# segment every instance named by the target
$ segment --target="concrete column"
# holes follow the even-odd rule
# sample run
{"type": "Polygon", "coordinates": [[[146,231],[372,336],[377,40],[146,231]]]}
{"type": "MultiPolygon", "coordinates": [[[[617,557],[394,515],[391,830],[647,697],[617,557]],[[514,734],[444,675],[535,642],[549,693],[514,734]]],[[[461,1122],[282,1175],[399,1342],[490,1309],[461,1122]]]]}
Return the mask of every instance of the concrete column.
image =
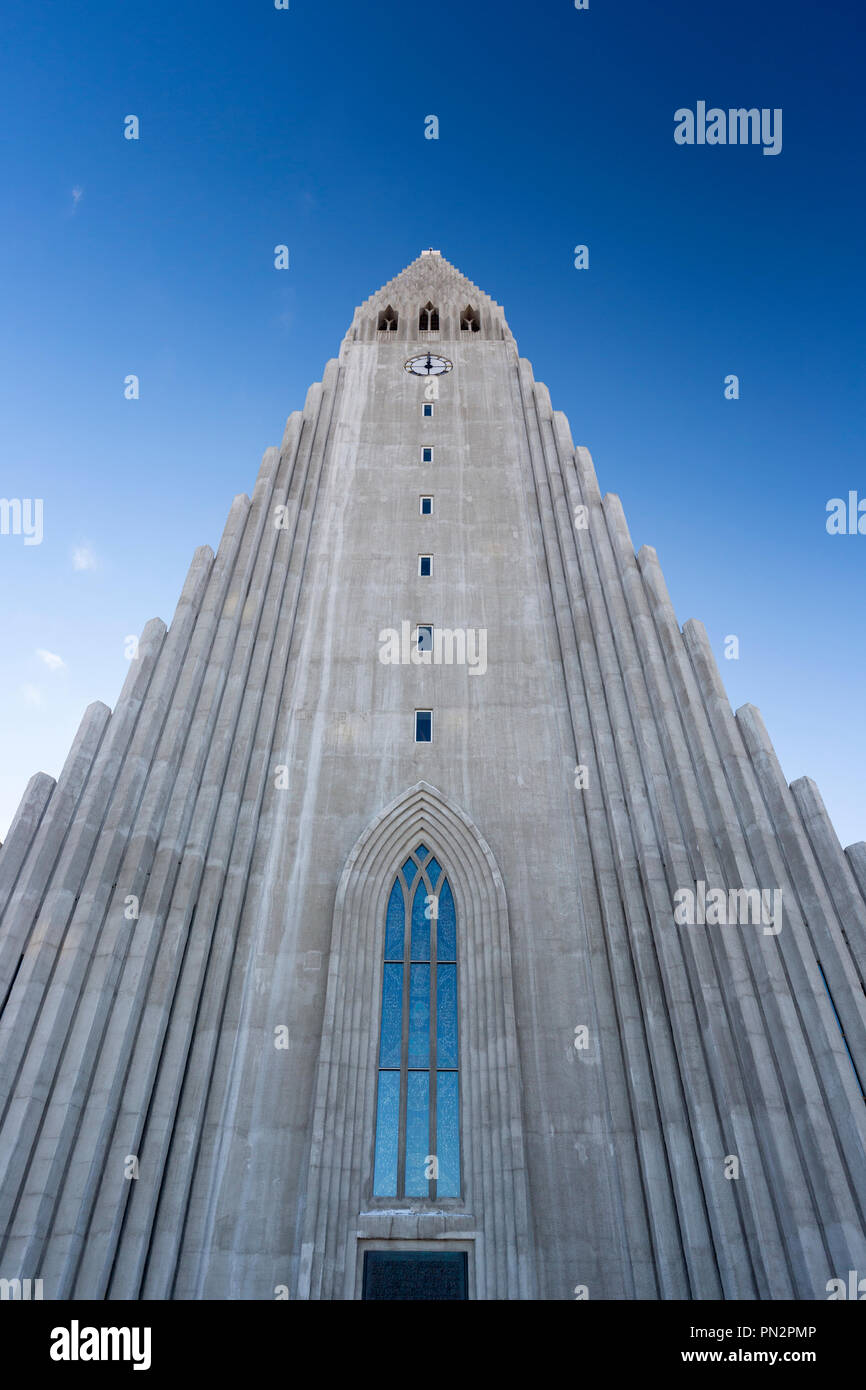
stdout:
{"type": "MultiPolygon", "coordinates": [[[[628,1077],[634,1078],[628,1101],[633,1117],[618,1120],[618,1159],[623,1165],[619,1199],[631,1209],[626,1227],[630,1241],[639,1245],[631,1266],[646,1275],[652,1261],[660,1289],[668,1296],[686,1296],[678,1221],[671,1203],[671,1175],[655,1116],[660,1104],[667,1124],[676,1125],[673,1113],[666,1114],[666,1099],[676,1111],[680,1102],[668,1088],[676,1076],[675,1058],[662,1042],[653,1055],[648,1054],[627,923],[646,921],[642,886],[630,842],[631,830],[625,808],[597,643],[595,617],[589,605],[598,601],[600,582],[588,531],[574,532],[572,514],[554,506],[536,406],[538,395],[528,364],[521,364],[521,383],[550,586],[562,614],[561,645],[575,728],[576,762],[589,766],[589,786],[578,794],[578,806],[585,812],[596,865],[594,876],[602,891],[600,917],[607,925],[605,953],[611,965],[616,1002],[607,1019],[618,1017],[617,1039],[607,1035],[602,1064],[608,1095],[619,1105],[628,1077]],[[631,1144],[635,1144],[647,1179],[625,1178],[631,1163],[631,1144]],[[652,1193],[644,1218],[633,1208],[637,1193],[652,1193]],[[652,1231],[653,1247],[644,1251],[639,1233],[647,1221],[652,1231]],[[627,1052],[624,1070],[617,1075],[619,1046],[627,1052]],[[652,1076],[660,1063],[659,1084],[652,1076]]],[[[604,524],[591,460],[586,457],[577,500],[589,507],[590,529],[604,524]]],[[[553,418],[544,396],[540,405],[546,417],[553,418]]],[[[581,893],[587,893],[592,876],[580,882],[581,893]]],[[[601,1296],[622,1296],[609,1288],[601,1296]]],[[[575,1282],[592,1283],[576,1274],[575,1282]]]]}
{"type": "MultiPolygon", "coordinates": [[[[843,935],[861,972],[861,979],[866,970],[866,905],[862,902],[856,878],[839,842],[816,784],[810,777],[803,777],[790,784],[790,793],[798,810],[816,860],[820,864],[826,884],[841,922],[843,935]]],[[[862,1059],[866,1064],[866,1051],[862,1059]]]]}
{"type": "MultiPolygon", "coordinates": [[[[705,1015],[715,1006],[717,1016],[722,1008],[713,967],[707,957],[705,941],[686,940],[672,930],[673,892],[690,871],[681,824],[658,739],[644,668],[634,643],[633,624],[636,616],[619,581],[610,534],[617,537],[621,554],[634,555],[617,499],[606,498],[601,509],[609,524],[591,531],[604,601],[599,597],[595,628],[609,645],[602,658],[606,697],[615,711],[617,751],[623,770],[623,781],[658,960],[661,965],[668,1011],[686,1096],[692,1108],[690,1123],[701,1166],[701,1179],[717,1245],[727,1253],[719,1263],[728,1296],[749,1296],[754,1287],[744,1254],[741,1222],[728,1184],[712,1180],[722,1170],[725,1152],[711,1079],[721,1086],[723,1034],[717,1040],[715,1057],[705,1055],[702,1043],[708,1021],[705,1015]],[[691,968],[698,972],[697,984],[690,986],[686,946],[694,948],[691,968]]],[[[691,1158],[692,1144],[685,1138],[685,1151],[691,1158]]],[[[562,512],[572,513],[571,497],[562,512]]]]}
{"type": "MultiPolygon", "coordinates": [[[[769,1117],[757,1129],[767,1181],[774,1196],[775,1217],[764,1211],[759,1172],[751,1162],[743,1174],[756,1217],[778,1225],[785,1244],[780,1252],[764,1225],[757,1268],[762,1269],[769,1289],[760,1296],[785,1297],[792,1288],[813,1288],[804,1282],[821,1257],[821,1241],[812,1204],[810,1181],[802,1163],[800,1139],[791,1121],[789,1102],[779,1079],[774,1037],[784,1034],[785,1024],[780,1012],[789,987],[778,951],[757,927],[746,927],[730,941],[730,929],[721,930],[721,943],[727,950],[729,975],[723,987],[731,1008],[742,1016],[733,1033],[754,1112],[769,1117]],[[740,940],[745,952],[739,961],[734,949],[740,940]],[[798,1270],[787,1268],[792,1258],[798,1270]]],[[[678,704],[720,862],[724,886],[750,887],[787,882],[773,831],[751,778],[751,771],[701,625],[688,623],[682,639],[654,549],[645,546],[637,557],[675,688],[678,704]]],[[[796,908],[787,926],[796,927],[796,908]]]]}
{"type": "MultiPolygon", "coordinates": [[[[125,849],[143,782],[162,722],[160,711],[172,648],[185,643],[183,615],[187,613],[187,633],[209,569],[211,554],[207,546],[197,553],[183,592],[171,635],[163,647],[165,626],[158,618],[147,625],[112,721],[116,731],[114,759],[94,781],[93,811],[78,820],[79,846],[86,845],[85,833],[91,840],[90,858],[58,964],[36,1029],[40,1043],[31,1042],[31,1061],[41,1054],[48,1077],[60,1066],[51,1101],[42,1119],[37,1150],[31,1159],[31,1169],[38,1169],[41,1177],[32,1194],[20,1204],[7,1249],[21,1245],[26,1258],[36,1259],[66,1162],[75,1127],[76,1105],[83,1103],[89,1075],[83,1041],[91,1014],[89,1007],[79,1007],[70,1031],[70,1011],[85,989],[85,973],[93,962],[110,892],[115,888],[119,858],[125,849]],[[136,723],[143,705],[149,716],[136,723]],[[105,784],[98,793],[97,780],[105,784]]],[[[113,993],[98,983],[92,990],[98,1013],[104,1016],[113,993]]],[[[126,918],[123,894],[116,909],[122,940],[128,937],[135,924],[126,918]]],[[[57,930],[65,920],[59,900],[50,903],[50,916],[57,930]]],[[[52,1248],[52,1259],[59,1260],[62,1241],[52,1248]]]]}
{"type": "MultiPolygon", "coordinates": [[[[170,1002],[156,1018],[154,1042],[159,1041],[160,1071],[149,1101],[146,1140],[150,1166],[136,1187],[126,1215],[123,1252],[116,1262],[111,1285],[111,1297],[137,1297],[145,1263],[159,1297],[169,1296],[175,1260],[163,1258],[163,1241],[152,1243],[152,1226],[157,1200],[163,1191],[161,1218],[168,1221],[168,1246],[172,1255],[183,1211],[184,1182],[166,1184],[166,1167],[171,1149],[189,1159],[194,1150],[196,1129],[178,1120],[182,1082],[187,1101],[205,1083],[213,1056],[213,1036],[201,1033],[214,998],[222,999],[224,981],[219,980],[219,953],[214,954],[219,913],[225,912],[226,877],[239,824],[242,794],[251,769],[250,758],[280,611],[288,557],[275,558],[281,534],[273,524],[273,506],[285,504],[285,489],[278,484],[271,494],[278,457],[276,450],[268,465],[265,526],[259,543],[256,565],[242,615],[215,731],[201,782],[165,933],[187,943],[166,990],[170,1002]],[[187,922],[194,902],[194,923],[187,922]]],[[[153,1082],[146,1056],[136,1054],[127,1083],[132,1108],[153,1082]]]]}
{"type": "MultiPolygon", "coordinates": [[[[93,1130],[77,1132],[76,1115],[88,1096],[94,1053],[102,1038],[106,1018],[114,1006],[117,973],[137,921],[126,914],[130,894],[140,902],[151,864],[148,854],[139,873],[125,877],[119,864],[140,861],[141,819],[148,801],[140,797],[143,783],[150,774],[156,743],[164,733],[165,716],[207,583],[213,557],[209,547],[201,547],[194,558],[171,629],[159,654],[156,671],[147,693],[145,718],[140,720],[100,837],[97,854],[70,928],[70,947],[64,954],[63,969],[67,991],[80,996],[73,1027],[66,1041],[60,1082],[55,1087],[56,1120],[52,1115],[42,1129],[52,1131],[51,1143],[40,1141],[47,1158],[51,1154],[51,1180],[45,1175],[41,1197],[52,1206],[57,1184],[65,1183],[68,1191],[61,1196],[55,1217],[63,1234],[52,1242],[45,1258],[46,1276],[59,1279],[70,1237],[80,1213],[75,1199],[68,1217],[62,1216],[70,1185],[75,1186],[75,1164],[69,1158],[72,1143],[86,1144],[93,1136],[93,1130]]],[[[45,1232],[37,1220],[21,1212],[22,1240],[38,1241],[45,1232]]],[[[171,740],[177,756],[177,740],[171,740]]]]}
{"type": "MultiPolygon", "coordinates": [[[[701,689],[727,777],[734,794],[741,822],[749,828],[749,840],[762,886],[780,886],[791,911],[779,939],[746,937],[759,978],[767,1031],[773,1036],[777,1059],[784,1054],[786,1061],[781,1076],[785,1094],[783,1105],[788,1111],[796,1100],[810,1116],[809,1123],[797,1122],[797,1147],[812,1153],[808,1176],[800,1183],[795,1178],[796,1169],[787,1169],[782,1194],[792,1210],[792,1233],[785,1248],[800,1297],[813,1297],[824,1281],[815,1272],[834,1268],[845,1242],[827,1256],[824,1244],[827,1231],[839,1231],[828,1215],[834,1205],[825,1192],[816,1204],[813,1197],[815,1165],[827,1164],[826,1123],[817,1080],[810,1059],[815,1045],[820,1050],[830,1045],[821,1016],[830,1012],[805,983],[809,976],[799,909],[778,850],[775,831],[771,825],[743,743],[741,720],[734,721],[703,626],[689,621],[682,632],[701,689]],[[814,1023],[805,1038],[786,974],[793,971],[803,977],[802,1006],[814,1017],[814,1023]],[[782,951],[784,965],[774,960],[774,952],[782,951]]],[[[775,1142],[784,1128],[774,1123],[770,1126],[775,1142]]]]}
{"type": "MultiPolygon", "coordinates": [[[[104,1288],[115,1258],[114,1249],[126,1208],[136,1184],[119,1182],[126,1154],[141,1154],[140,1135],[146,1106],[136,1099],[128,1068],[137,1060],[146,1060],[172,1003],[164,987],[176,966],[177,945],[174,921],[168,923],[171,905],[205,761],[264,519],[263,498],[253,519],[249,499],[236,497],[198,614],[188,653],[180,659],[174,691],[153,769],[155,780],[145,790],[141,810],[159,812],[161,820],[141,901],[141,913],[133,934],[126,932],[124,950],[116,966],[118,999],[124,1003],[110,1012],[88,1095],[85,1120],[70,1169],[82,1203],[90,1210],[90,1223],[77,1271],[72,1257],[79,1254],[78,1241],[71,1245],[63,1278],[85,1280],[87,1288],[104,1288]],[[107,1094],[117,1098],[114,1107],[107,1108],[96,1099],[107,1094]]],[[[153,846],[154,830],[145,818],[143,832],[153,846]]],[[[108,916],[120,931],[116,902],[108,916]]],[[[199,861],[190,853],[190,871],[199,861]]]]}
{"type": "MultiPolygon", "coordinates": [[[[5,996],[31,934],[36,915],[75,814],[110,717],[110,710],[103,704],[95,701],[86,711],[49,803],[19,874],[2,919],[2,952],[0,956],[0,997],[5,996]]],[[[14,996],[6,1004],[0,1024],[0,1050],[6,1041],[13,1046],[0,1079],[0,1116],[3,1111],[21,1054],[29,1035],[29,1027],[19,1028],[18,1009],[23,1005],[23,989],[33,963],[32,959],[23,974],[17,974],[14,996]]]]}
{"type": "Polygon", "coordinates": [[[845,854],[862,897],[866,900],[866,842],[860,841],[846,847],[845,854]]]}
{"type": "Polygon", "coordinates": [[[20,871],[30,849],[55,786],[55,779],[40,771],[29,780],[20,804],[10,826],[0,854],[0,921],[13,891],[20,871]]]}
{"type": "MultiPolygon", "coordinates": [[[[752,1119],[753,1098],[745,1080],[759,1075],[757,1059],[742,1057],[743,1042],[755,1033],[755,997],[740,935],[712,928],[679,927],[669,920],[660,929],[680,937],[705,1044],[706,1067],[713,1080],[725,1154],[736,1154],[750,1182],[728,1181],[719,1158],[703,1171],[703,1182],[718,1189],[719,1200],[737,1203],[748,1241],[750,1262],[760,1297],[791,1297],[793,1291],[783,1259],[781,1237],[752,1119]]],[[[673,795],[679,819],[674,821],[672,808],[667,811],[674,830],[661,842],[671,900],[679,887],[692,887],[697,879],[716,887],[726,886],[729,875],[719,857],[706,809],[715,808],[720,787],[705,762],[698,771],[689,752],[708,738],[706,723],[686,730],[679,711],[677,678],[685,659],[679,629],[669,603],[654,553],[641,552],[642,568],[636,558],[618,497],[608,496],[603,503],[649,700],[637,710],[642,729],[657,727],[665,767],[657,766],[654,793],[661,806],[673,795]]],[[[753,883],[753,872],[740,839],[734,852],[742,861],[729,881],[753,883]]],[[[732,806],[724,822],[725,836],[740,832],[732,806]]],[[[765,1074],[774,1081],[771,1056],[764,1058],[765,1074]]]]}
{"type": "MultiPolygon", "coordinates": [[[[209,1048],[200,1047],[202,1085],[211,1088],[191,1097],[191,1110],[208,1133],[228,1123],[239,1131],[271,1129],[275,1123],[270,1100],[273,1068],[283,1060],[273,1047],[273,1025],[288,1020],[288,1003],[296,982],[296,949],[283,914],[268,895],[294,872],[291,857],[267,864],[287,852],[279,822],[298,813],[297,802],[301,792],[291,754],[292,701],[296,667],[295,626],[321,473],[338,395],[339,365],[329,362],[320,391],[309,395],[297,458],[293,460],[288,499],[294,530],[279,540],[283,551],[279,567],[279,622],[240,818],[243,834],[235,841],[218,928],[218,981],[208,1015],[209,1048]],[[233,950],[235,963],[253,953],[259,969],[273,982],[268,993],[286,1001],[277,1018],[262,1012],[262,997],[254,991],[251,973],[237,970],[226,980],[233,950]],[[274,765],[289,766],[290,788],[277,790],[274,786],[274,765]],[[245,1039],[242,1054],[237,1051],[238,1033],[245,1039]],[[229,1057],[238,1069],[233,1077],[229,1057]]],[[[170,1161],[182,1184],[178,1195],[188,1206],[189,1253],[177,1270],[177,1288],[187,1296],[206,1297],[225,1286],[234,1247],[259,1248],[262,1283],[271,1297],[275,1271],[285,1269],[285,1252],[298,1250],[295,1233],[296,1207],[291,1193],[279,1220],[257,1230],[260,1184],[283,1186],[299,1159],[287,1164],[281,1145],[294,1154],[293,1135],[285,1134],[270,1147],[260,1146],[253,1166],[233,1146],[218,1154],[212,1148],[193,1156],[179,1146],[170,1161]]],[[[161,1225],[157,1236],[165,1270],[174,1270],[177,1258],[177,1235],[169,1220],[161,1225]]],[[[154,1270],[153,1281],[165,1276],[154,1270]]]]}

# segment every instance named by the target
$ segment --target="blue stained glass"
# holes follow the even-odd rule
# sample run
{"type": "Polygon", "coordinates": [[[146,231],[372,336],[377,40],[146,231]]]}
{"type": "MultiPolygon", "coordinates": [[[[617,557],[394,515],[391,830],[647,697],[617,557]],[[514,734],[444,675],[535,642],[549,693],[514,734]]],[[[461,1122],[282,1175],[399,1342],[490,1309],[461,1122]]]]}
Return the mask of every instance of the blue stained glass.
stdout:
{"type": "Polygon", "coordinates": [[[427,890],[423,880],[419,879],[412,904],[411,935],[411,960],[430,960],[430,920],[425,914],[428,910],[432,912],[432,906],[428,907],[427,900],[427,890]]]}
{"type": "Polygon", "coordinates": [[[404,863],[402,871],[406,879],[407,885],[411,886],[411,883],[417,871],[417,867],[413,860],[410,858],[404,863]]]}
{"type": "Polygon", "coordinates": [[[400,1067],[402,1020],[403,982],[403,965],[391,963],[384,966],[382,1001],[382,1018],[379,1063],[380,1067],[400,1067]]]}
{"type": "Polygon", "coordinates": [[[376,1196],[395,1196],[397,1192],[397,1177],[400,1076],[398,1071],[381,1071],[379,1077],[375,1161],[373,1191],[376,1196]]]}
{"type": "Polygon", "coordinates": [[[403,960],[405,951],[405,932],[403,891],[398,879],[392,889],[387,908],[385,956],[386,960],[403,960]]]}
{"type": "Polygon", "coordinates": [[[460,1192],[459,1129],[459,1085],[457,1072],[438,1072],[437,1077],[436,1154],[438,1161],[437,1197],[458,1197],[460,1192]]]}
{"type": "Polygon", "coordinates": [[[414,965],[410,965],[409,1011],[409,1032],[408,1065],[412,1067],[429,1067],[430,1037],[430,966],[426,964],[414,965]]]}
{"type": "Polygon", "coordinates": [[[460,1196],[460,1185],[456,910],[451,890],[441,866],[425,844],[420,844],[402,867],[402,874],[393,885],[387,907],[383,973],[373,1194],[381,1197],[427,1197],[433,1172],[429,1161],[431,1148],[438,1160],[437,1193],[444,1198],[460,1196]],[[432,1026],[436,1027],[436,1135],[430,1135],[432,1026]],[[403,883],[415,885],[410,912],[410,965],[405,965],[406,915],[403,883]],[[405,1172],[398,1188],[401,1103],[405,1105],[405,1172]],[[431,920],[436,922],[438,965],[431,964],[431,920]],[[431,1014],[432,969],[436,970],[436,1017],[431,1014]],[[403,1029],[404,1005],[408,1012],[408,1038],[403,1029]],[[419,872],[418,863],[423,863],[424,875],[419,872]],[[428,901],[432,892],[437,903],[428,901]]]}
{"type": "Polygon", "coordinates": [[[429,1105],[429,1073],[425,1071],[409,1071],[408,1075],[406,1140],[405,1195],[410,1196],[427,1196],[429,1191],[429,1179],[424,1175],[428,1171],[427,1160],[430,1154],[429,1105]]]}
{"type": "Polygon", "coordinates": [[[444,964],[437,968],[437,1065],[441,1067],[458,1067],[456,964],[444,964]]]}
{"type": "Polygon", "coordinates": [[[449,884],[445,879],[441,887],[438,896],[437,945],[438,960],[456,960],[456,924],[454,903],[449,884]]]}
{"type": "Polygon", "coordinates": [[[415,852],[416,856],[420,859],[422,859],[428,855],[429,850],[422,844],[417,847],[415,852]]]}

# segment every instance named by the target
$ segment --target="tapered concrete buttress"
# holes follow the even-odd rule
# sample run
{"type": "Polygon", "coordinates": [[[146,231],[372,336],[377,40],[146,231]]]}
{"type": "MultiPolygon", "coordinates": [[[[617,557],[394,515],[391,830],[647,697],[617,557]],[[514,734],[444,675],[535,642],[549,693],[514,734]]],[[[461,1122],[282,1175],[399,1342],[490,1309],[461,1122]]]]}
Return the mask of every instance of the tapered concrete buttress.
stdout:
{"type": "Polygon", "coordinates": [[[30,780],[10,826],[0,854],[0,915],[4,910],[56,784],[55,779],[44,773],[35,773],[30,780]]]}

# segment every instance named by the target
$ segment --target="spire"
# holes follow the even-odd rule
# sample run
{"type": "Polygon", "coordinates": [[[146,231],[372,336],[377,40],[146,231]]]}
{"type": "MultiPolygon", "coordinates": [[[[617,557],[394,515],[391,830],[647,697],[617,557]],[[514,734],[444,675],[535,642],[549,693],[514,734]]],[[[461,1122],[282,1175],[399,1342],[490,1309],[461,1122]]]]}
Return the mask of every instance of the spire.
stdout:
{"type": "Polygon", "coordinates": [[[383,311],[395,308],[410,334],[409,324],[418,320],[420,308],[430,303],[439,310],[444,335],[448,324],[454,336],[459,336],[462,316],[485,325],[484,336],[511,337],[501,306],[443,256],[441,250],[430,247],[422,250],[414,260],[357,308],[349,339],[369,338],[372,330],[374,335],[383,311]]]}
{"type": "Polygon", "coordinates": [[[384,285],[360,307],[365,309],[384,297],[392,297],[401,293],[417,294],[427,289],[450,294],[457,300],[462,296],[482,300],[491,305],[496,304],[489,296],[444,257],[440,250],[429,248],[421,251],[417,258],[384,285]]]}

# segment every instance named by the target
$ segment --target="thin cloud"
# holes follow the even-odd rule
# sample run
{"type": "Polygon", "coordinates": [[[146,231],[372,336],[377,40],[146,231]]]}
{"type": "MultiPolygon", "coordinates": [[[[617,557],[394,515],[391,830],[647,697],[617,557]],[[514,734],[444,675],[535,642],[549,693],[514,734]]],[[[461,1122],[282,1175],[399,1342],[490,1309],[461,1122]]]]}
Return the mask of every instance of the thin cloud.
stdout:
{"type": "Polygon", "coordinates": [[[32,684],[25,684],[21,686],[20,691],[22,698],[26,704],[36,707],[42,706],[44,702],[41,690],[36,686],[32,684]]]}
{"type": "Polygon", "coordinates": [[[46,667],[53,671],[65,669],[66,664],[61,656],[44,649],[36,649],[36,654],[46,667]]]}
{"type": "Polygon", "coordinates": [[[74,548],[72,555],[72,563],[74,571],[83,571],[92,570],[97,567],[97,562],[95,554],[91,548],[87,545],[74,548]]]}

